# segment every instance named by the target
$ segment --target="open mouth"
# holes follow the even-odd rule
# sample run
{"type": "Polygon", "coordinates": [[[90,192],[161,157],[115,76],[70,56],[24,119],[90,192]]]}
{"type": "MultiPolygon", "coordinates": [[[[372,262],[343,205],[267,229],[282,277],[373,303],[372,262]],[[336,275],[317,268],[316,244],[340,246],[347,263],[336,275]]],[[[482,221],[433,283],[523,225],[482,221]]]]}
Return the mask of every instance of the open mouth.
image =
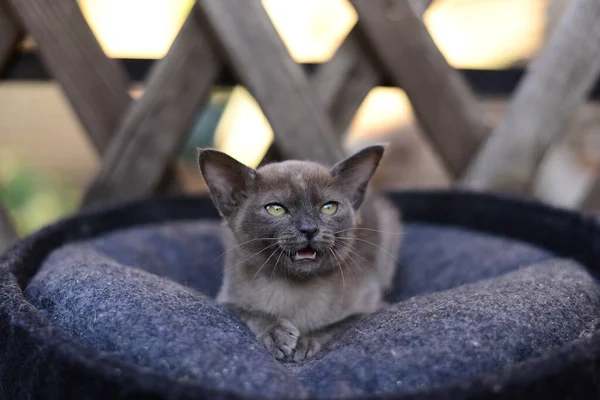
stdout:
{"type": "Polygon", "coordinates": [[[294,262],[299,261],[305,261],[316,260],[317,256],[317,252],[313,249],[309,247],[307,247],[298,251],[294,254],[292,255],[292,259],[294,262]]]}

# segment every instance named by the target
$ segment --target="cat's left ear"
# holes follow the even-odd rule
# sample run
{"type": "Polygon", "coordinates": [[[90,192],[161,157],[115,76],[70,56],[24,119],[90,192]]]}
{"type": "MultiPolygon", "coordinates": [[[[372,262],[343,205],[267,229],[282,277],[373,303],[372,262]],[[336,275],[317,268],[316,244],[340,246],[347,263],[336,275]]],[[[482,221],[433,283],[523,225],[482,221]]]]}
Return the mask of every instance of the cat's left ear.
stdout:
{"type": "Polygon", "coordinates": [[[347,197],[350,198],[354,208],[358,209],[363,202],[368,184],[378,165],[384,152],[384,146],[380,145],[375,145],[364,148],[337,164],[330,170],[333,177],[332,185],[334,185],[344,192],[347,197]]]}
{"type": "Polygon", "coordinates": [[[207,149],[198,149],[198,163],[202,174],[209,188],[212,199],[215,206],[223,217],[228,218],[234,209],[246,198],[246,192],[249,186],[256,178],[256,171],[248,167],[226,154],[217,150],[207,149]]]}

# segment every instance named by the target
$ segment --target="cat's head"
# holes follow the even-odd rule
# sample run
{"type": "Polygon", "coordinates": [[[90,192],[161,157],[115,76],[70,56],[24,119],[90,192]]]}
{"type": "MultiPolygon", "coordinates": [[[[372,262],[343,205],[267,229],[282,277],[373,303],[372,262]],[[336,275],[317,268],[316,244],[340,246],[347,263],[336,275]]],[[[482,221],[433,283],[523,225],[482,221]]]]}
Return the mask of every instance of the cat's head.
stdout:
{"type": "Polygon", "coordinates": [[[245,265],[260,266],[263,273],[278,274],[301,279],[330,272],[334,268],[338,268],[339,258],[349,251],[348,240],[356,223],[357,210],[363,202],[368,184],[379,163],[384,151],[384,146],[374,145],[361,150],[330,168],[308,161],[287,161],[269,164],[255,170],[244,165],[224,153],[209,149],[199,151],[199,164],[201,172],[209,188],[214,204],[227,223],[242,250],[251,257],[245,265]]]}

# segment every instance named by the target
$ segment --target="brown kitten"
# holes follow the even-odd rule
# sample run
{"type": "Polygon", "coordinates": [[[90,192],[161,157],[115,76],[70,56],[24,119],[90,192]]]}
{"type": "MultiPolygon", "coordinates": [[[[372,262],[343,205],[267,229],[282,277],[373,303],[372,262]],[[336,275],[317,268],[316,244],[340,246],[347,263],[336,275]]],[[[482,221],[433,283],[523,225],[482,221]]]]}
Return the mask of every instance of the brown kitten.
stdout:
{"type": "Polygon", "coordinates": [[[216,150],[199,150],[199,165],[214,202],[229,229],[230,237],[223,283],[216,300],[231,308],[249,327],[272,354],[278,359],[289,357],[297,361],[313,356],[336,333],[342,330],[353,317],[375,312],[382,307],[384,293],[391,285],[400,245],[400,220],[397,211],[383,199],[367,194],[367,186],[383,154],[383,146],[371,146],[360,151],[330,169],[310,161],[287,161],[269,164],[255,170],[216,150]]]}

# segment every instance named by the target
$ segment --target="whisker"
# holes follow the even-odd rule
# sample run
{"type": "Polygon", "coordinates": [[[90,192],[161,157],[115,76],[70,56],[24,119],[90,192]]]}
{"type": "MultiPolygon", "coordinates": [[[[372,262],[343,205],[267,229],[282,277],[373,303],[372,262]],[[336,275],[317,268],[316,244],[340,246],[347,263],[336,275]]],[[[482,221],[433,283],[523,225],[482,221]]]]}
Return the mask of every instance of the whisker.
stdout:
{"type": "MultiPolygon", "coordinates": [[[[284,275],[284,279],[286,282],[286,283],[288,282],[287,277],[287,273],[286,275],[287,270],[287,266],[286,265],[283,269],[284,275]]],[[[290,251],[287,251],[288,255],[290,254],[290,251]]]]}
{"type": "Polygon", "coordinates": [[[277,240],[277,238],[256,238],[244,242],[233,247],[222,253],[216,258],[213,260],[213,264],[215,262],[222,257],[232,251],[242,246],[251,242],[262,240],[277,240]]]}
{"type": "MultiPolygon", "coordinates": [[[[288,250],[287,252],[288,258],[291,258],[291,251],[288,250]]],[[[286,282],[288,282],[287,278],[287,274],[284,272],[284,276],[286,280],[286,282]]],[[[292,280],[291,285],[294,286],[294,282],[292,280]]],[[[284,267],[284,271],[288,271],[287,270],[287,265],[285,269],[284,267]]]]}
{"type": "MultiPolygon", "coordinates": [[[[367,260],[355,251],[353,250],[355,250],[349,243],[343,242],[338,243],[341,245],[348,246],[344,248],[350,252],[358,256],[366,262],[370,264],[376,269],[378,268],[373,264],[367,260]]],[[[356,261],[349,255],[348,256],[356,265],[364,274],[364,271],[356,261]]]]}
{"type": "Polygon", "coordinates": [[[345,265],[347,269],[351,274],[353,283],[357,282],[356,281],[356,279],[352,270],[349,266],[348,264],[335,249],[332,248],[332,250],[337,256],[340,261],[345,264],[345,265]]]}
{"type": "Polygon", "coordinates": [[[284,250],[282,249],[280,249],[280,253],[276,261],[275,265],[273,269],[270,277],[269,282],[270,283],[272,282],[273,276],[281,257],[284,252],[284,250]]]}
{"type": "MultiPolygon", "coordinates": [[[[279,249],[279,255],[273,268],[269,281],[264,284],[259,290],[262,291],[266,288],[271,284],[274,273],[276,269],[281,256],[284,252],[284,250],[283,249],[279,249]]],[[[267,307],[270,305],[273,298],[275,294],[275,290],[272,290],[270,295],[269,298],[266,303],[267,307]]]]}
{"type": "Polygon", "coordinates": [[[228,270],[245,262],[268,249],[278,244],[279,243],[274,243],[270,245],[265,247],[261,250],[259,251],[239,262],[230,266],[229,266],[223,270],[223,273],[228,270]]]}
{"type": "Polygon", "coordinates": [[[360,238],[352,237],[341,237],[339,236],[336,238],[341,239],[352,240],[356,240],[360,241],[365,242],[374,246],[378,248],[383,251],[389,255],[397,262],[399,262],[398,261],[397,257],[386,250],[384,249],[380,246],[372,242],[360,238]]]}
{"type": "Polygon", "coordinates": [[[361,271],[362,272],[364,273],[364,271],[360,266],[349,253],[348,255],[348,259],[350,259],[361,271]]]}
{"type": "Polygon", "coordinates": [[[389,234],[396,235],[404,235],[407,233],[405,232],[394,232],[384,231],[375,229],[356,227],[352,228],[350,228],[334,232],[332,234],[336,234],[352,230],[363,230],[389,234]]]}
{"type": "Polygon", "coordinates": [[[253,277],[251,281],[251,285],[252,284],[257,276],[260,272],[261,270],[268,262],[279,249],[277,249],[272,252],[272,253],[261,266],[257,271],[253,277]]]}
{"type": "MultiPolygon", "coordinates": [[[[343,283],[342,290],[342,295],[341,299],[343,302],[343,298],[345,293],[345,280],[343,272],[343,270],[338,260],[337,262],[341,273],[342,279],[342,285],[343,283]]],[[[337,258],[331,249],[327,249],[329,250],[331,254],[333,254],[337,261],[337,258]]]]}
{"type": "Polygon", "coordinates": [[[351,245],[352,244],[345,242],[341,241],[337,244],[347,246],[346,249],[352,253],[359,257],[364,261],[371,265],[373,268],[377,269],[377,267],[371,262],[358,253],[357,249],[351,245]]]}

